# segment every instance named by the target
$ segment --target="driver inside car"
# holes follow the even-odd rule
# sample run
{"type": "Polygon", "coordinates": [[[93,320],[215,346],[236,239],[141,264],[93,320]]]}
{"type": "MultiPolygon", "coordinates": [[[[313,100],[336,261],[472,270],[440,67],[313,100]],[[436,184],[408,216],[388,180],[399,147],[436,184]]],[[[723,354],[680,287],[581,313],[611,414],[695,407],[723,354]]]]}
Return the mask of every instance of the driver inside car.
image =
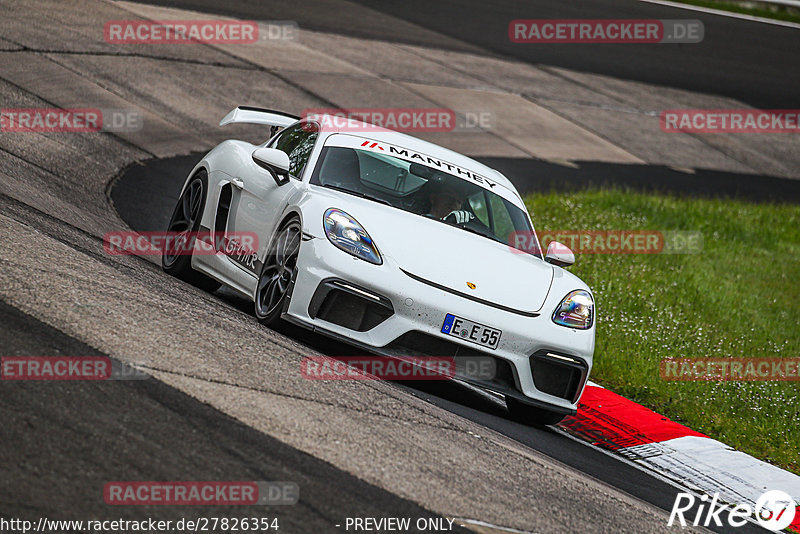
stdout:
{"type": "Polygon", "coordinates": [[[460,209],[464,200],[454,187],[444,184],[440,184],[431,190],[429,195],[430,207],[426,215],[438,219],[448,222],[453,222],[457,224],[463,224],[468,222],[476,217],[471,211],[460,209]]]}

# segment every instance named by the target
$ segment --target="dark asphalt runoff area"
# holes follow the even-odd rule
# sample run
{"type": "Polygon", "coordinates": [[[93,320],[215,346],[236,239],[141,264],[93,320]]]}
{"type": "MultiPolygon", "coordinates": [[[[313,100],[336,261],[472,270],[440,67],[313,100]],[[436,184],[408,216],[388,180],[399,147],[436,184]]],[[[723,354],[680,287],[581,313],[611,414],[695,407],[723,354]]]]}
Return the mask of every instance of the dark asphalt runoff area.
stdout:
{"type": "MultiPolygon", "coordinates": [[[[395,383],[417,397],[513,439],[556,460],[667,511],[671,510],[678,490],[672,485],[597,448],[576,440],[550,427],[534,427],[513,420],[507,411],[503,401],[456,382],[434,382],[395,383]]],[[[111,197],[120,216],[136,231],[156,231],[165,229],[174,205],[178,199],[183,182],[202,154],[192,154],[187,156],[150,160],[145,163],[131,166],[124,171],[113,185],[111,197]]],[[[352,356],[354,348],[293,325],[284,324],[276,327],[279,332],[331,357],[352,356]]],[[[222,301],[252,315],[252,303],[235,295],[232,291],[223,289],[216,292],[222,301]]],[[[765,532],[760,528],[748,523],[740,532],[765,532]]],[[[725,532],[724,528],[711,530],[725,532]]],[[[686,517],[694,517],[690,511],[686,517]]]]}

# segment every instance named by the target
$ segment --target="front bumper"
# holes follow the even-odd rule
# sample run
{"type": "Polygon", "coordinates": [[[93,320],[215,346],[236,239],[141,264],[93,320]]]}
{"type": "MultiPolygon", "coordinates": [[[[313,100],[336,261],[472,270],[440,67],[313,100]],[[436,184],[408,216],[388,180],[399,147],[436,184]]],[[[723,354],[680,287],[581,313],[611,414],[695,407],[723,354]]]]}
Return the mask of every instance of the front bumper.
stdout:
{"type": "Polygon", "coordinates": [[[538,316],[523,315],[434,287],[406,274],[391,256],[384,256],[384,265],[373,265],[339,250],[322,237],[303,241],[298,260],[299,267],[285,316],[289,320],[372,352],[391,356],[408,355],[454,356],[458,367],[459,358],[490,357],[494,363],[495,376],[457,374],[457,378],[543,408],[562,413],[573,413],[591,368],[594,345],[594,330],[579,331],[553,324],[549,316],[564,295],[550,295],[538,316]],[[502,330],[501,339],[496,349],[490,349],[440,332],[447,312],[502,330]],[[341,321],[326,313],[324,308],[333,306],[325,299],[333,290],[349,294],[338,298],[348,311],[341,321]],[[364,300],[372,302],[367,311],[356,309],[353,305],[360,293],[364,300]]]}

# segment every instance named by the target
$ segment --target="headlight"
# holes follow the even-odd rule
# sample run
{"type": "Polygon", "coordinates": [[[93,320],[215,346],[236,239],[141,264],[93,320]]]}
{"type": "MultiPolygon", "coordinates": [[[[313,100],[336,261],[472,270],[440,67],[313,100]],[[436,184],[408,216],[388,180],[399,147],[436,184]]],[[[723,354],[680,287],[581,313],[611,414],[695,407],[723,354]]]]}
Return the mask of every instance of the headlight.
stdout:
{"type": "Polygon", "coordinates": [[[569,293],[561,302],[553,314],[552,319],[554,323],[564,326],[579,329],[590,329],[593,323],[593,312],[594,305],[590,292],[583,290],[576,290],[569,293]]]}
{"type": "Polygon", "coordinates": [[[344,251],[366,261],[378,265],[382,264],[381,256],[369,235],[359,223],[347,213],[338,209],[330,208],[325,213],[323,219],[323,226],[327,237],[332,244],[344,251]]]}

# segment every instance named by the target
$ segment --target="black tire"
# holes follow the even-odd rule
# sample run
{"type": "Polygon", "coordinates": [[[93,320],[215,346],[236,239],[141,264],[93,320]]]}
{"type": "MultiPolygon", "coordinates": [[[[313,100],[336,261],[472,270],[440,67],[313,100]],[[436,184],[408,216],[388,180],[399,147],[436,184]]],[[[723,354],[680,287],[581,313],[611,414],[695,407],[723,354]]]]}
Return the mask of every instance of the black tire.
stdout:
{"type": "Polygon", "coordinates": [[[506,397],[506,404],[509,411],[513,418],[518,421],[526,424],[539,426],[550,425],[554,425],[563,420],[566,415],[559,413],[525,404],[512,397],[506,397]]]}
{"type": "MultiPolygon", "coordinates": [[[[205,204],[207,185],[207,174],[205,170],[200,170],[192,178],[179,199],[174,210],[168,226],[167,231],[188,236],[190,232],[198,232],[205,204]]],[[[222,285],[217,281],[192,269],[191,262],[192,254],[174,254],[165,249],[162,255],[162,268],[164,272],[190,283],[201,289],[212,292],[218,289],[222,285]]],[[[183,243],[194,237],[183,237],[183,243]]]]}
{"type": "Polygon", "coordinates": [[[294,218],[284,224],[274,237],[264,260],[254,298],[255,314],[260,323],[267,325],[272,325],[279,321],[286,301],[289,296],[291,281],[295,274],[302,234],[301,222],[294,218]]]}

